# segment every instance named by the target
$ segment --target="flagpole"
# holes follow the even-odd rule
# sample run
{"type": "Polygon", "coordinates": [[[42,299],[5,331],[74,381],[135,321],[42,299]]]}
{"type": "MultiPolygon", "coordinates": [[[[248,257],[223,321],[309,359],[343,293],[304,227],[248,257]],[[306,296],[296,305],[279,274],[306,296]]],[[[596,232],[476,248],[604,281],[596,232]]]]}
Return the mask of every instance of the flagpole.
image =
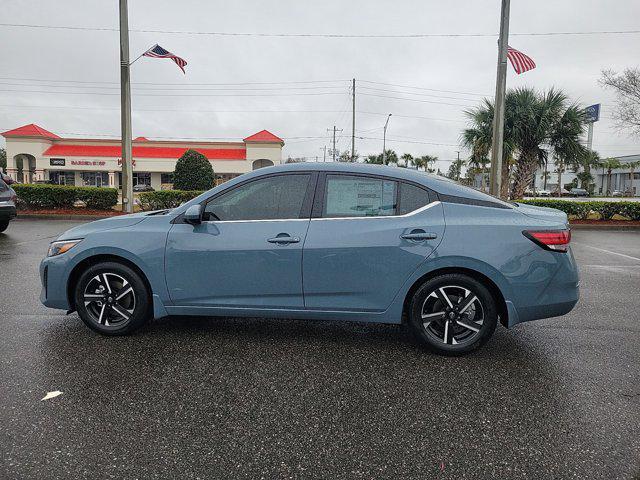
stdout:
{"type": "Polygon", "coordinates": [[[498,57],[496,87],[493,128],[491,168],[490,175],[490,194],[501,197],[502,177],[503,149],[505,99],[507,64],[507,52],[508,44],[510,0],[502,0],[500,34],[498,44],[498,57]]]}
{"type": "Polygon", "coordinates": [[[134,204],[132,178],[132,137],[131,114],[130,68],[129,57],[128,16],[128,9],[127,0],[119,0],[120,26],[120,53],[121,75],[121,110],[122,162],[122,210],[133,214],[134,204]]]}
{"type": "Polygon", "coordinates": [[[148,52],[156,46],[157,46],[157,44],[153,44],[155,45],[145,51],[141,54],[135,59],[129,63],[129,66],[133,65],[134,63],[148,52]]]}

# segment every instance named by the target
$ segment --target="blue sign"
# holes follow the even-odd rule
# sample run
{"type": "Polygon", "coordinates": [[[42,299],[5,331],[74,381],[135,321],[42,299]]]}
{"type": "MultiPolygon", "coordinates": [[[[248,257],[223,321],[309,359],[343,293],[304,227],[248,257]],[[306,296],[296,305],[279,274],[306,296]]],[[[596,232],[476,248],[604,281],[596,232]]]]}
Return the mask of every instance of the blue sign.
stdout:
{"type": "Polygon", "coordinates": [[[600,108],[600,104],[595,104],[586,108],[585,110],[587,117],[587,122],[591,123],[595,122],[599,120],[600,108]]]}

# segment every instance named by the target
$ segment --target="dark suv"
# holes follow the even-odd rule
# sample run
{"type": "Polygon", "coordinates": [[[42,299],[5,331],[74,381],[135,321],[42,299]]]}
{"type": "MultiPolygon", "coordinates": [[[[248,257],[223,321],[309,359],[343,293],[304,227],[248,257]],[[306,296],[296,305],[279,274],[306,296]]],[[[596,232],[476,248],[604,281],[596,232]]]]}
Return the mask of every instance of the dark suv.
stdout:
{"type": "Polygon", "coordinates": [[[9,226],[9,221],[16,216],[16,192],[10,187],[0,178],[0,232],[3,232],[9,226]]]}

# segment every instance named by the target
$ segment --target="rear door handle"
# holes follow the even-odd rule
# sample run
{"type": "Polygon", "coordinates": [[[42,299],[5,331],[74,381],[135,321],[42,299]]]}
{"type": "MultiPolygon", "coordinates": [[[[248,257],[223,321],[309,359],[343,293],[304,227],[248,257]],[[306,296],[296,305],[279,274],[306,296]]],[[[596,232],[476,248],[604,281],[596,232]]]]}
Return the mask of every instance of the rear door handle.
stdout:
{"type": "Polygon", "coordinates": [[[279,233],[276,237],[269,238],[268,237],[267,242],[276,244],[283,245],[294,243],[299,243],[301,238],[297,237],[292,237],[287,234],[283,233],[279,233]]]}
{"type": "Polygon", "coordinates": [[[403,234],[400,236],[402,239],[414,241],[421,241],[434,239],[438,238],[436,233],[430,233],[419,230],[415,230],[409,233],[403,234]]]}

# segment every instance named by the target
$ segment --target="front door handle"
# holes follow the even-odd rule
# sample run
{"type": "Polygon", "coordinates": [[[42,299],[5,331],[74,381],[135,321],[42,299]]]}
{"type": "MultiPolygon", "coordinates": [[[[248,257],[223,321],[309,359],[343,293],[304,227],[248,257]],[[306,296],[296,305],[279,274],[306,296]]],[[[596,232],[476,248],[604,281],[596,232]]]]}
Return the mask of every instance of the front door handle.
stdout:
{"type": "Polygon", "coordinates": [[[294,243],[299,243],[301,238],[297,237],[292,237],[285,233],[281,233],[276,236],[276,237],[269,238],[268,237],[267,242],[276,244],[283,245],[294,243]]]}
{"type": "Polygon", "coordinates": [[[412,231],[409,233],[403,234],[400,236],[402,239],[414,241],[418,242],[420,241],[436,239],[437,237],[437,233],[432,233],[426,232],[422,230],[417,229],[412,231]]]}

